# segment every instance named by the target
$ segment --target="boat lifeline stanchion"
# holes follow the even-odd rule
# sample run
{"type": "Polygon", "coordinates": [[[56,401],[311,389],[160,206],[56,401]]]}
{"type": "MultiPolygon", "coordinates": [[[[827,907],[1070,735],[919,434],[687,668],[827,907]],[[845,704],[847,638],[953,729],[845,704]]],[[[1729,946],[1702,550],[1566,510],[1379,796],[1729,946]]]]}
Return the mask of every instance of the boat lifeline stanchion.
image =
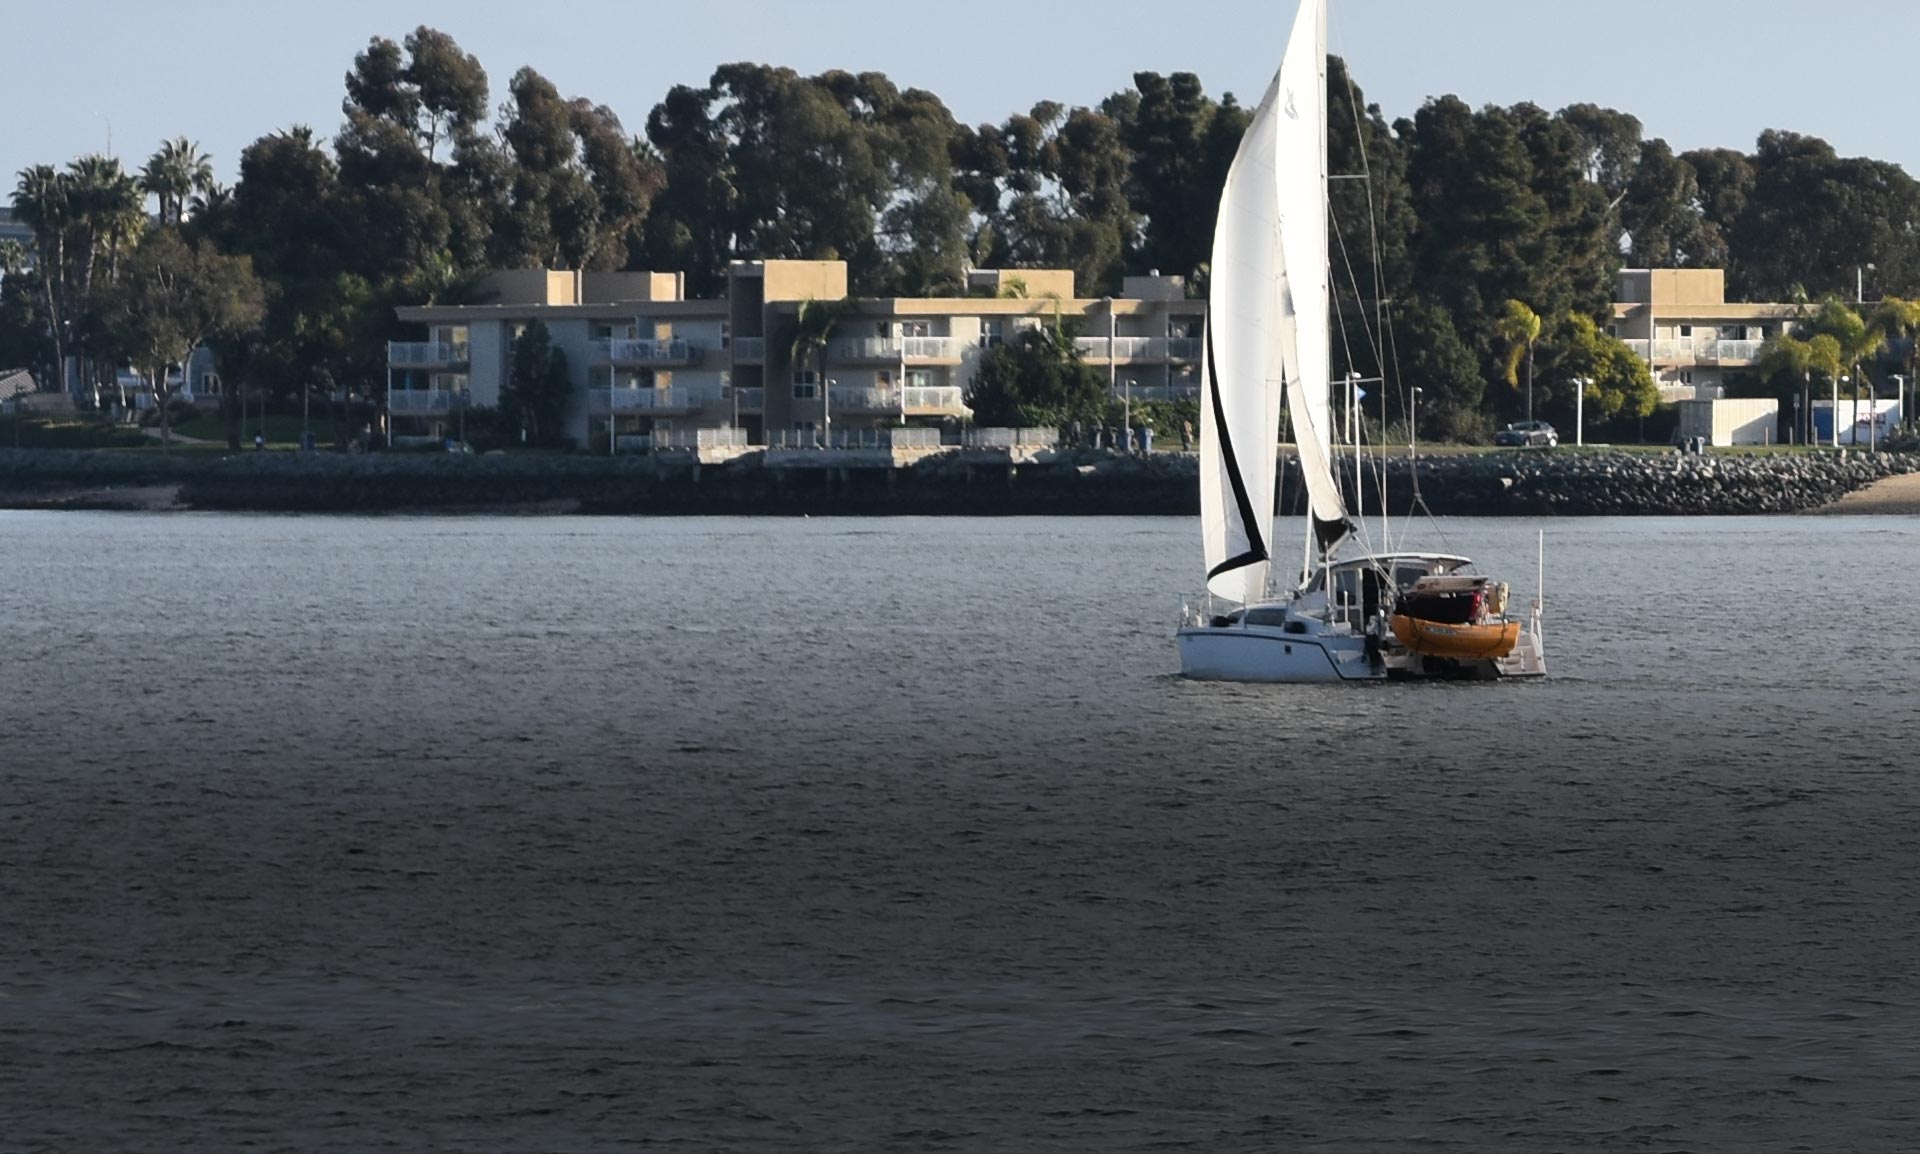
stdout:
{"type": "Polygon", "coordinates": [[[1536,644],[1543,651],[1544,647],[1541,626],[1544,604],[1544,528],[1538,530],[1537,551],[1536,593],[1532,608],[1532,630],[1536,644]]]}

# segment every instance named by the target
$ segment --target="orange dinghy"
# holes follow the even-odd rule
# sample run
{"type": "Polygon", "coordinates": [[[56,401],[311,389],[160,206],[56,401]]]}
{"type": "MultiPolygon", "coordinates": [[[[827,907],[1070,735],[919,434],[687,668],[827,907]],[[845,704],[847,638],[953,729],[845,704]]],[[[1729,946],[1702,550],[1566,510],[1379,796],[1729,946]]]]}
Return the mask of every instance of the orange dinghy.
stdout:
{"type": "Polygon", "coordinates": [[[1410,652],[1436,657],[1470,659],[1497,659],[1508,656],[1517,644],[1521,627],[1519,621],[1495,621],[1483,624],[1447,624],[1396,614],[1390,619],[1394,636],[1410,652]]]}

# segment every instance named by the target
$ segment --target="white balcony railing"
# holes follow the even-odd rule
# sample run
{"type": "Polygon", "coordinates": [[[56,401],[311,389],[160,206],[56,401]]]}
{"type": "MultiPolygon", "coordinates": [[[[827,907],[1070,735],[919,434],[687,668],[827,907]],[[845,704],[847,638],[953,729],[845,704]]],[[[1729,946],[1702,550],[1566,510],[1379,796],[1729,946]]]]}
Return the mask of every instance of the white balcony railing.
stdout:
{"type": "Polygon", "coordinates": [[[947,412],[956,413],[965,409],[964,394],[962,388],[951,386],[908,386],[901,391],[905,394],[905,407],[908,412],[947,412]]]}
{"type": "Polygon", "coordinates": [[[614,339],[594,342],[594,352],[601,362],[626,365],[681,364],[697,363],[702,358],[703,348],[682,339],[655,340],[649,339],[614,339]]]}
{"type": "Polygon", "coordinates": [[[1171,360],[1197,360],[1201,358],[1204,341],[1200,338],[1191,337],[1167,338],[1165,355],[1171,360]]]}
{"type": "Polygon", "coordinates": [[[828,389],[830,403],[836,410],[868,412],[887,411],[899,407],[899,400],[890,389],[850,387],[836,387],[828,389]]]}
{"type": "Polygon", "coordinates": [[[949,337],[908,337],[900,339],[878,338],[856,339],[839,339],[829,342],[828,352],[833,359],[841,361],[910,360],[951,359],[957,355],[955,341],[949,337]]]}
{"type": "Polygon", "coordinates": [[[1165,357],[1167,353],[1166,340],[1146,337],[1129,337],[1123,336],[1110,339],[1103,337],[1087,337],[1075,338],[1075,347],[1084,358],[1095,360],[1107,360],[1126,361],[1165,357]]]}
{"type": "Polygon", "coordinates": [[[1633,354],[1643,359],[1647,358],[1651,347],[1653,359],[1658,362],[1691,363],[1716,363],[1750,361],[1757,359],[1764,345],[1764,341],[1721,339],[1713,337],[1696,337],[1654,340],[1634,339],[1622,341],[1633,354]]]}
{"type": "Polygon", "coordinates": [[[671,387],[667,388],[619,388],[595,390],[593,397],[597,405],[604,402],[607,411],[615,413],[646,412],[666,410],[688,410],[700,407],[701,395],[695,390],[671,387]]]}
{"type": "Polygon", "coordinates": [[[959,413],[965,409],[963,389],[953,386],[911,386],[903,388],[869,388],[834,386],[829,389],[831,406],[837,410],[865,412],[926,412],[959,413]]]}
{"type": "Polygon", "coordinates": [[[765,339],[761,337],[733,337],[730,343],[732,358],[735,362],[756,362],[763,361],[765,356],[765,339]]]}
{"type": "Polygon", "coordinates": [[[469,359],[469,347],[467,342],[389,342],[389,365],[396,367],[429,367],[465,364],[469,359]]]}
{"type": "Polygon", "coordinates": [[[423,415],[444,414],[452,411],[456,393],[451,390],[437,389],[417,390],[395,389],[388,393],[388,408],[390,413],[400,415],[423,415]]]}

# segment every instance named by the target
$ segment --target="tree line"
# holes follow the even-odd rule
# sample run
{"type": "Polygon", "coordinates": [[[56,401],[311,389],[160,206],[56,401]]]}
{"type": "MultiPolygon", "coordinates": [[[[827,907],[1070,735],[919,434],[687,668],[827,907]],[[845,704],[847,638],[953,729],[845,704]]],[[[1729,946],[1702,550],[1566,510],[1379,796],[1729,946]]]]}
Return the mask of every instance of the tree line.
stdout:
{"type": "MultiPolygon", "coordinates": [[[[399,41],[374,37],[345,75],[341,123],[329,140],[304,125],[268,133],[243,149],[233,187],[216,184],[208,158],[187,138],[166,143],[137,174],[97,155],[20,172],[12,202],[33,231],[35,253],[1,253],[0,361],[46,367],[72,355],[107,392],[113,363],[146,364],[203,340],[217,348],[224,378],[287,395],[309,388],[341,400],[378,391],[397,304],[476,302],[480,273],[498,267],[685,270],[692,294],[717,293],[732,258],[845,259],[855,295],[960,295],[968,267],[1070,267],[1083,296],[1115,293],[1128,273],[1179,274],[1204,295],[1217,195],[1251,113],[1231,95],[1210,96],[1196,75],[1144,73],[1093,107],[1043,102],[996,123],[961,124],[936,95],[873,72],[808,75],[752,62],[719,66],[704,86],[672,86],[635,131],[609,107],[562,91],[530,67],[512,74],[501,99],[480,62],[444,33],[423,26],[399,41]],[[214,278],[163,341],[135,333],[128,275],[159,269],[177,294],[197,278],[214,278]]],[[[1788,299],[1849,292],[1867,265],[1874,295],[1920,295],[1920,186],[1895,164],[1841,156],[1818,138],[1768,131],[1750,152],[1720,148],[1677,153],[1628,113],[1582,103],[1552,112],[1531,104],[1474,108],[1448,95],[1390,122],[1336,59],[1330,61],[1330,161],[1334,182],[1332,235],[1340,326],[1335,368],[1422,387],[1422,420],[1439,436],[1477,437],[1527,407],[1564,420],[1573,379],[1590,379],[1590,408],[1600,416],[1641,414],[1654,403],[1647,370],[1603,331],[1620,267],[1724,267],[1736,299],[1788,299]]]]}

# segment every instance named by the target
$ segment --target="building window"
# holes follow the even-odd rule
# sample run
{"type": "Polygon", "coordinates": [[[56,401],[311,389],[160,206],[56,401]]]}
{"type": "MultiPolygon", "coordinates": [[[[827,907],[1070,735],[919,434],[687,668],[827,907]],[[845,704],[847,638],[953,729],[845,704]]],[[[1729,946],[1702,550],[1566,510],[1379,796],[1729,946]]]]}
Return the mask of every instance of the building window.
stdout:
{"type": "Polygon", "coordinates": [[[875,336],[880,339],[884,340],[892,337],[892,325],[890,321],[875,321],[875,336]]]}
{"type": "Polygon", "coordinates": [[[1677,330],[1679,339],[1690,339],[1693,335],[1693,326],[1689,325],[1680,325],[1677,330]]]}
{"type": "Polygon", "coordinates": [[[1606,334],[1610,337],[1618,337],[1617,325],[1613,324],[1606,325],[1606,334]]]}
{"type": "Polygon", "coordinates": [[[931,374],[929,370],[911,369],[905,373],[905,384],[907,388],[924,388],[931,387],[931,374]]]}
{"type": "Polygon", "coordinates": [[[994,347],[1004,343],[1005,323],[1003,319],[985,319],[981,323],[981,332],[980,343],[981,347],[994,347]]]}
{"type": "Polygon", "coordinates": [[[1692,371],[1688,370],[1680,373],[1682,385],[1690,385],[1694,384],[1692,371]]]}
{"type": "Polygon", "coordinates": [[[1744,339],[1744,327],[1736,325],[1730,326],[1720,326],[1718,335],[1720,340],[1736,341],[1744,339]]]}
{"type": "Polygon", "coordinates": [[[924,338],[932,336],[930,322],[923,320],[917,321],[904,321],[900,323],[901,337],[906,338],[924,338]]]}
{"type": "Polygon", "coordinates": [[[730,348],[730,322],[722,321],[719,327],[719,346],[722,350],[730,348]]]}
{"type": "Polygon", "coordinates": [[[792,394],[795,399],[815,399],[818,395],[818,380],[817,373],[812,370],[797,370],[793,373],[792,384],[792,394]]]}

